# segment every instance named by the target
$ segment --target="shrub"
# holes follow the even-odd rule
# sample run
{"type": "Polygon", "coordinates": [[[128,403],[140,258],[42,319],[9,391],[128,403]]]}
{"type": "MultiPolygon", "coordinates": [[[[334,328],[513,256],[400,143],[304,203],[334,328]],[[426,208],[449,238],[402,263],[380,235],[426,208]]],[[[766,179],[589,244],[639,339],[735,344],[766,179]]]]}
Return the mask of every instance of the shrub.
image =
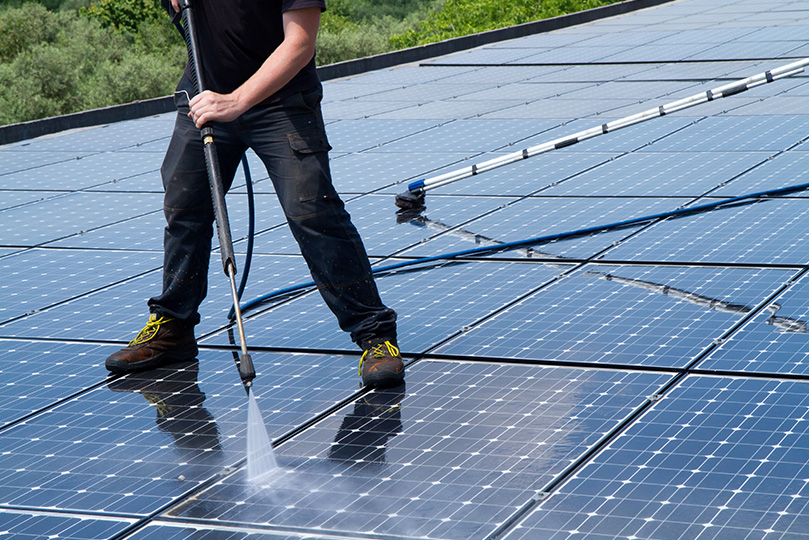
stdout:
{"type": "Polygon", "coordinates": [[[29,2],[17,8],[4,10],[0,19],[0,63],[11,61],[18,55],[39,43],[53,41],[58,33],[57,16],[50,12],[41,4],[29,2]]]}
{"type": "Polygon", "coordinates": [[[156,0],[102,0],[92,3],[89,7],[79,9],[81,14],[97,19],[105,26],[111,26],[117,30],[135,33],[141,23],[165,20],[167,16],[156,0]]]}
{"type": "Polygon", "coordinates": [[[413,28],[391,37],[390,42],[393,47],[398,49],[425,44],[470,34],[524,23],[614,3],[620,0],[514,0],[505,3],[497,0],[446,0],[441,6],[413,28]]]}

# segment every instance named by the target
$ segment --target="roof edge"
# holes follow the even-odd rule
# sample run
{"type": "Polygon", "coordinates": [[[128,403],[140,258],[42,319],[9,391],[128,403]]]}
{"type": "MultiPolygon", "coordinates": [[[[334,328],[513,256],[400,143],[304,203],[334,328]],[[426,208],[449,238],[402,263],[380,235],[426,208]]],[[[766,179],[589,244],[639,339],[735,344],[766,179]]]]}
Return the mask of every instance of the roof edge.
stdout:
{"type": "MultiPolygon", "coordinates": [[[[625,0],[620,2],[579,12],[445,40],[439,42],[318,67],[318,74],[322,80],[329,80],[414,62],[465,50],[493,43],[556,30],[663,4],[675,0],[625,0]]],[[[146,117],[175,110],[172,96],[156,98],[9,125],[0,126],[0,146],[62,131],[146,117]]]]}

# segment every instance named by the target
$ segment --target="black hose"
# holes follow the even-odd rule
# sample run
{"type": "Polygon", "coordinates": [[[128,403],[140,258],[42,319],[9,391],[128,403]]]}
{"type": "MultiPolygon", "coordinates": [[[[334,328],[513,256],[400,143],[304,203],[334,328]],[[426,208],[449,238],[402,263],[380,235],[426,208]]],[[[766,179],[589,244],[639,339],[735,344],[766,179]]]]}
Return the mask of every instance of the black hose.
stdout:
{"type": "MultiPolygon", "coordinates": [[[[241,300],[247,281],[251,264],[254,244],[255,224],[255,209],[253,185],[247,157],[245,153],[241,161],[244,171],[248,201],[248,228],[247,247],[243,271],[237,294],[238,299],[241,300]]],[[[232,306],[227,316],[230,321],[236,320],[235,306],[232,306]]]]}

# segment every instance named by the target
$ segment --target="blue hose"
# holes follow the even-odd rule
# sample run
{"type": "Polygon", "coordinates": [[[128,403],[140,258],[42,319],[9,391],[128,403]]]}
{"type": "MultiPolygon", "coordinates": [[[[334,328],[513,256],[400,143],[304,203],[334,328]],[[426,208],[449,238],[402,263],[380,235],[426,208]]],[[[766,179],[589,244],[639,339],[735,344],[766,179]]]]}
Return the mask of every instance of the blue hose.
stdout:
{"type": "MultiPolygon", "coordinates": [[[[475,255],[485,255],[518,249],[541,244],[624,228],[662,219],[685,216],[704,212],[726,206],[733,206],[741,203],[748,204],[757,200],[802,191],[809,189],[809,183],[754,193],[688,208],[683,208],[671,211],[571,231],[500,244],[495,246],[487,246],[406,261],[377,268],[372,271],[376,275],[411,266],[475,255]]],[[[243,313],[271,300],[289,295],[316,286],[313,281],[274,291],[240,306],[243,313]]]]}

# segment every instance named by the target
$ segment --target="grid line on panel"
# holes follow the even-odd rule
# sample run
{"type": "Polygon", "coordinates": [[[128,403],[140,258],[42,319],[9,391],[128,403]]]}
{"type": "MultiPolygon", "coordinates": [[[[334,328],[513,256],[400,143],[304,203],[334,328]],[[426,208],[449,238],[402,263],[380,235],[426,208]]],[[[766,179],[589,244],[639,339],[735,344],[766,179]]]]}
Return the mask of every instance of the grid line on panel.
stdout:
{"type": "MultiPolygon", "coordinates": [[[[360,533],[343,533],[339,531],[321,532],[303,531],[296,528],[265,525],[260,523],[246,524],[187,517],[180,518],[167,515],[157,517],[147,524],[143,528],[155,528],[153,527],[180,529],[184,527],[206,532],[211,531],[247,535],[258,534],[273,535],[266,540],[399,540],[403,540],[402,536],[375,535],[371,536],[360,533]],[[282,536],[288,534],[293,536],[282,536]]],[[[226,540],[237,540],[235,538],[226,540]]]]}
{"type": "Polygon", "coordinates": [[[69,297],[46,305],[20,315],[14,316],[4,320],[0,320],[0,337],[2,337],[2,327],[6,324],[8,324],[38,313],[63,305],[110,288],[161,270],[162,266],[144,270],[138,273],[110,283],[108,283],[69,297]]]}
{"type": "MultiPolygon", "coordinates": [[[[659,390],[640,405],[617,426],[603,437],[574,463],[538,491],[535,496],[513,514],[510,519],[485,540],[495,540],[511,530],[517,525],[540,503],[551,495],[578,471],[582,469],[591,459],[597,455],[640,418],[657,402],[683,383],[689,375],[697,373],[694,368],[720,344],[739,329],[761,311],[809,270],[803,269],[796,274],[737,322],[721,336],[693,358],[691,362],[683,368],[669,381],[665,383],[659,390]]],[[[805,381],[809,378],[804,376],[799,379],[805,381]]],[[[735,372],[735,378],[742,378],[735,372]]],[[[778,374],[773,378],[782,379],[778,374]]]]}

